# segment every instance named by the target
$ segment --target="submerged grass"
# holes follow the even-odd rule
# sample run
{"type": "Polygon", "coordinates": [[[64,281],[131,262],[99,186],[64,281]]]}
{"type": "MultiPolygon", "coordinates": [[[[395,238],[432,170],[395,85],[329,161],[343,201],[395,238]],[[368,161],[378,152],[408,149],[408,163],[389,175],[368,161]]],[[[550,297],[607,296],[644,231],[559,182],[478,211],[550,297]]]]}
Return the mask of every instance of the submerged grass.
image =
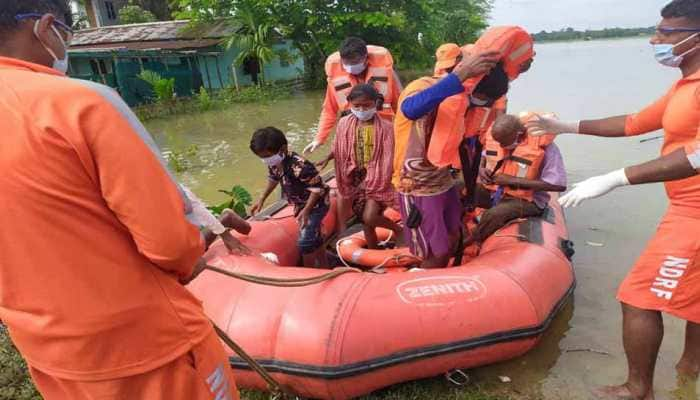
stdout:
{"type": "MultiPolygon", "coordinates": [[[[512,393],[505,393],[491,385],[475,383],[464,387],[456,387],[449,384],[443,379],[435,378],[393,386],[363,397],[362,400],[402,400],[437,399],[462,400],[507,400],[515,398],[512,393]]],[[[0,328],[0,400],[41,400],[41,396],[37,392],[28,374],[26,365],[9,338],[4,328],[0,328]]],[[[260,392],[244,390],[241,393],[241,400],[268,400],[270,395],[260,392]]]]}
{"type": "Polygon", "coordinates": [[[173,115],[192,114],[229,107],[235,104],[252,103],[266,103],[291,97],[293,93],[293,87],[284,85],[245,86],[239,90],[228,88],[211,93],[201,89],[194,97],[180,98],[170,101],[160,101],[135,107],[134,110],[139,119],[143,121],[168,117],[173,115]]]}

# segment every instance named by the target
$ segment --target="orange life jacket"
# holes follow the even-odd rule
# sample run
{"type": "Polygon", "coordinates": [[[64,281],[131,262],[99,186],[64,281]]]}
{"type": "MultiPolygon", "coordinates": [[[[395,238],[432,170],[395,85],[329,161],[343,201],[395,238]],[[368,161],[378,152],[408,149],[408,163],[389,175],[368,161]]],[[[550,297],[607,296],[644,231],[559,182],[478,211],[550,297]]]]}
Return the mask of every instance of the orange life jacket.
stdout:
{"type": "MultiPolygon", "coordinates": [[[[398,189],[405,160],[417,158],[424,158],[432,165],[440,169],[450,166],[458,168],[461,166],[458,149],[464,134],[464,116],[468,106],[467,96],[463,93],[447,98],[439,105],[434,117],[434,121],[430,121],[425,128],[426,132],[421,129],[421,134],[417,134],[416,123],[425,123],[424,119],[414,121],[405,117],[401,111],[401,105],[406,98],[429,88],[439,81],[440,77],[424,77],[411,82],[404,90],[399,99],[399,110],[394,122],[395,149],[394,160],[394,171],[392,182],[398,189]]],[[[475,86],[479,79],[470,79],[463,84],[475,86]]]]}
{"type": "Polygon", "coordinates": [[[492,107],[470,107],[467,111],[465,119],[465,129],[464,138],[475,137],[483,137],[487,132],[495,120],[497,113],[496,106],[492,107]]]}
{"type": "MultiPolygon", "coordinates": [[[[467,79],[464,83],[466,92],[445,99],[440,105],[432,131],[431,138],[426,157],[430,163],[437,167],[451,166],[458,169],[462,168],[459,156],[459,146],[463,138],[477,135],[483,135],[493,122],[496,114],[494,109],[480,107],[473,111],[471,117],[468,113],[469,103],[467,94],[471,93],[484,76],[467,79]]],[[[521,64],[531,58],[534,54],[531,36],[520,27],[497,27],[488,30],[474,45],[467,45],[462,48],[466,51],[488,51],[495,50],[500,51],[503,57],[505,71],[511,80],[515,79],[519,74],[521,64]]],[[[505,99],[499,102],[499,107],[504,107],[505,99]]],[[[444,72],[436,68],[435,72],[444,72]]]]}
{"type": "Polygon", "coordinates": [[[465,117],[469,105],[468,96],[464,93],[460,93],[444,100],[440,105],[437,112],[431,135],[431,139],[428,147],[426,156],[429,162],[437,167],[444,167],[451,166],[458,169],[462,168],[458,150],[464,136],[465,128],[465,117]]]}
{"type": "Polygon", "coordinates": [[[338,105],[341,111],[349,110],[350,106],[347,97],[354,86],[363,83],[372,83],[379,93],[383,95],[385,100],[383,108],[379,113],[383,116],[393,116],[390,94],[394,92],[394,86],[397,84],[394,78],[393,63],[393,59],[391,53],[386,48],[378,46],[368,45],[367,48],[368,54],[366,71],[364,81],[360,81],[357,77],[344,70],[339,52],[335,52],[326,60],[325,69],[329,86],[333,90],[338,105]]]}
{"type": "MultiPolygon", "coordinates": [[[[535,180],[539,179],[546,149],[554,140],[554,135],[535,136],[527,135],[525,141],[520,143],[514,150],[505,150],[493,137],[490,130],[485,135],[484,147],[486,164],[486,168],[496,174],[504,174],[526,179],[535,180]]],[[[529,201],[533,201],[535,191],[524,189],[519,189],[511,187],[504,187],[504,194],[529,201]]],[[[520,116],[523,123],[534,117],[534,113],[526,113],[520,116]]],[[[499,189],[498,185],[484,185],[488,190],[495,191],[499,189]]]]}
{"type": "MultiPolygon", "coordinates": [[[[500,51],[503,57],[504,68],[508,76],[511,81],[517,79],[520,74],[521,65],[528,60],[534,58],[534,43],[530,34],[522,28],[517,26],[497,26],[489,29],[478,39],[474,45],[473,49],[478,50],[495,50],[500,51]]],[[[472,49],[467,45],[465,47],[468,51],[472,49]]]]}

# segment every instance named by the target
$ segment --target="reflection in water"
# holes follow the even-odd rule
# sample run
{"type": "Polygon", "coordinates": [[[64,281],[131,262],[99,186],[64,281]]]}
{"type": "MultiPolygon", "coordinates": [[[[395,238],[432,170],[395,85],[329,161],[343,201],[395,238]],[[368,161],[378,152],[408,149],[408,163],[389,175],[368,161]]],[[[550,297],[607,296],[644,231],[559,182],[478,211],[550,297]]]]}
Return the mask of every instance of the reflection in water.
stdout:
{"type": "MultiPolygon", "coordinates": [[[[235,104],[224,110],[219,110],[206,113],[152,121],[147,125],[166,155],[180,154],[194,145],[198,150],[195,155],[188,158],[188,168],[179,174],[182,181],[190,186],[206,201],[216,203],[223,199],[216,190],[230,187],[236,184],[242,185],[255,194],[261,192],[266,184],[266,170],[261,162],[249,149],[249,141],[254,131],[258,128],[272,126],[278,127],[286,133],[291,149],[300,152],[304,145],[314,137],[322,103],[322,93],[318,92],[298,93],[292,98],[264,104],[235,104]]],[[[316,151],[312,159],[319,159],[329,150],[327,145],[316,151]]]]}
{"type": "MultiPolygon", "coordinates": [[[[532,399],[590,399],[590,387],[622,382],[626,374],[626,364],[621,342],[621,314],[615,298],[616,289],[652,234],[666,206],[663,190],[659,184],[641,187],[623,188],[599,200],[589,202],[567,213],[570,233],[578,251],[574,259],[578,282],[575,299],[555,321],[537,348],[518,359],[472,371],[486,382],[496,382],[499,375],[510,376],[512,383],[501,385],[532,399]],[[606,355],[589,352],[564,352],[575,348],[588,348],[611,353],[606,355]],[[587,247],[586,241],[604,243],[603,247],[587,247]]],[[[600,117],[634,112],[662,95],[677,76],[676,71],[658,66],[646,38],[622,40],[548,44],[537,46],[537,58],[531,70],[512,85],[509,107],[512,113],[527,110],[556,112],[563,119],[600,117]]],[[[230,109],[157,121],[148,124],[157,141],[166,151],[181,152],[193,145],[199,146],[191,168],[178,175],[208,202],[221,201],[216,190],[241,184],[257,194],[265,186],[265,168],[248,149],[249,139],[256,128],[273,125],[287,132],[292,148],[298,151],[314,136],[322,100],[322,93],[306,93],[294,98],[264,105],[233,105],[230,109]]],[[[557,140],[565,158],[571,182],[656,157],[661,141],[640,143],[638,138],[609,140],[565,135],[557,140]]],[[[695,385],[677,385],[674,366],[680,356],[685,326],[683,322],[667,316],[665,337],[657,367],[656,387],[657,399],[695,399],[695,385]]],[[[443,382],[428,381],[422,384],[440,394],[443,382]]],[[[327,146],[318,150],[312,159],[320,159],[328,150],[327,146]]]]}

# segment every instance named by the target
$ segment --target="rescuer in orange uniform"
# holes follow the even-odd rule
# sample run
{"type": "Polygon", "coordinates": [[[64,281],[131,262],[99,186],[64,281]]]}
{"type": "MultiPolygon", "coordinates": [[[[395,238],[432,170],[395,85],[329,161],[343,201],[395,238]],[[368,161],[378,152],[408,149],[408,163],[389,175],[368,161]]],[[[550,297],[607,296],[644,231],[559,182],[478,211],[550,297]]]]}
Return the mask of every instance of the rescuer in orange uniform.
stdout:
{"type": "Polygon", "coordinates": [[[656,33],[651,40],[657,61],[666,66],[681,69],[682,76],[663,97],[637,114],[619,116],[598,120],[566,122],[543,118],[528,124],[531,134],[556,133],[574,133],[606,137],[634,136],[662,129],[665,134],[660,158],[647,163],[622,169],[581,182],[559,201],[565,206],[575,206],[584,200],[602,196],[617,187],[655,182],[664,182],[670,205],[655,234],[639,259],[619,288],[618,299],[622,304],[623,316],[623,338],[629,369],[627,381],[624,385],[600,388],[601,394],[618,398],[653,399],[653,376],[659,349],[663,336],[662,311],[687,321],[685,350],[677,366],[678,373],[697,379],[700,368],[700,179],[697,172],[700,167],[698,145],[700,138],[700,2],[693,0],[674,0],[662,10],[662,21],[658,24],[656,33]]]}
{"type": "Polygon", "coordinates": [[[380,117],[392,121],[397,109],[398,99],[402,89],[400,79],[393,68],[394,64],[392,55],[388,49],[380,46],[367,45],[364,40],[354,37],[349,37],[343,41],[339,50],[327,58],[325,65],[325,71],[328,83],[319,123],[318,131],[314,140],[304,148],[304,153],[312,152],[325,143],[336,125],[340,113],[346,114],[350,112],[350,105],[346,98],[354,86],[359,84],[366,83],[372,84],[383,97],[384,101],[378,113],[380,117]]]}

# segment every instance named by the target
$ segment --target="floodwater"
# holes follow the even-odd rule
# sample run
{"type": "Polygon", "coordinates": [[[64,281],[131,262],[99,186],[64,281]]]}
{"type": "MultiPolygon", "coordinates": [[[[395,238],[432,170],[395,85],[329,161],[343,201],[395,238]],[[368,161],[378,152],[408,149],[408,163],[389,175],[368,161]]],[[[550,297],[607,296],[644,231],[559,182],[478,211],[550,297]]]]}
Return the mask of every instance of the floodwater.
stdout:
{"type": "MultiPolygon", "coordinates": [[[[523,357],[470,372],[475,381],[492,386],[508,386],[514,397],[538,399],[590,399],[589,387],[622,382],[626,375],[626,363],[621,341],[621,314],[615,298],[615,290],[651,235],[666,206],[662,185],[649,185],[644,187],[622,188],[601,199],[589,202],[567,212],[571,237],[576,245],[575,266],[578,284],[573,303],[564,309],[538,347],[523,357]],[[500,384],[497,376],[510,376],[512,383],[500,384]]],[[[678,75],[676,71],[657,65],[646,39],[619,40],[547,44],[537,46],[537,57],[533,69],[512,85],[509,108],[514,112],[523,110],[554,111],[563,119],[602,117],[634,112],[662,95],[678,75]]],[[[248,150],[248,141],[255,128],[272,125],[288,132],[292,148],[300,149],[314,136],[321,100],[321,93],[311,93],[266,105],[243,105],[227,110],[150,122],[149,127],[165,150],[184,149],[193,144],[200,145],[193,168],[181,174],[181,178],[206,200],[214,202],[222,199],[216,191],[239,183],[258,194],[265,184],[263,164],[248,150]]],[[[558,138],[558,143],[564,154],[571,182],[653,158],[659,153],[661,140],[640,143],[639,139],[602,139],[570,136],[558,138]]],[[[682,351],[684,322],[665,315],[666,334],[657,366],[656,389],[658,399],[698,399],[695,387],[678,387],[674,366],[682,351]]],[[[322,147],[313,158],[317,158],[328,149],[322,147]]]]}

